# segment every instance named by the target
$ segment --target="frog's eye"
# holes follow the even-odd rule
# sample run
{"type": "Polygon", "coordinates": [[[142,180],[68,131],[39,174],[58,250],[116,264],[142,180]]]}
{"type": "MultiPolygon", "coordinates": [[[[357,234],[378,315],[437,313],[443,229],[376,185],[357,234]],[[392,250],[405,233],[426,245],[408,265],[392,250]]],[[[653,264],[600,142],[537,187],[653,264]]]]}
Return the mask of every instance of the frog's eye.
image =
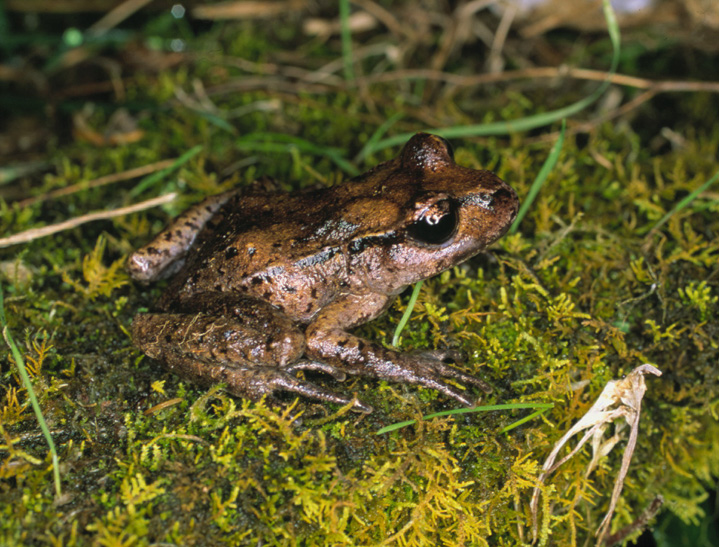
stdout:
{"type": "Polygon", "coordinates": [[[432,204],[420,212],[418,217],[408,228],[408,234],[413,238],[423,243],[435,245],[443,244],[452,238],[456,232],[458,224],[458,210],[456,204],[451,200],[445,199],[432,204]]]}

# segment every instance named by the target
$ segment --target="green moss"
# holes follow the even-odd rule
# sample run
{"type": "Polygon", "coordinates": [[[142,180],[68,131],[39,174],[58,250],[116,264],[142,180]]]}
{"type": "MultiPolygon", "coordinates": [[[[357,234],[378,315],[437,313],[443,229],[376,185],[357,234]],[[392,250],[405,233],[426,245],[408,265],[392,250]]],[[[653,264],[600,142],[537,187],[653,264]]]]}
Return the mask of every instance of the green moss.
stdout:
{"type": "MultiPolygon", "coordinates": [[[[218,27],[197,39],[197,51],[225,51],[221,60],[211,55],[173,71],[131,78],[126,90],[144,135],[139,143],[103,148],[78,141],[59,145],[48,154],[56,169],[33,187],[36,194],[168,158],[176,158],[196,144],[206,145],[202,153],[140,197],[178,190],[182,197],[165,208],[93,224],[0,252],[7,321],[31,369],[35,389],[60,452],[64,498],[54,501],[50,460],[7,352],[1,352],[0,429],[0,545],[321,545],[517,545],[531,541],[529,500],[544,458],[556,440],[587,411],[606,383],[646,361],[657,365],[665,376],[648,379],[637,448],[612,529],[630,524],[657,493],[666,498],[666,510],[689,524],[704,519],[705,500],[719,473],[717,352],[717,202],[703,196],[654,233],[649,230],[684,196],[714,174],[719,123],[704,131],[707,97],[687,99],[687,140],[683,148],[661,154],[627,125],[604,124],[580,146],[569,137],[557,165],[517,234],[505,236],[491,251],[426,283],[401,346],[406,350],[456,346],[467,355],[463,368],[494,385],[485,403],[555,402],[552,412],[507,433],[498,432],[523,414],[494,412],[428,421],[379,437],[378,428],[448,408],[449,403],[433,391],[359,378],[340,384],[321,378],[317,380],[345,393],[355,393],[376,409],[369,417],[302,399],[255,403],[234,399],[218,388],[202,389],[182,382],[132,348],[128,330],[134,313],[150,306],[163,287],[131,285],[120,267],[124,258],[191,202],[262,175],[276,176],[288,189],[336,181],[343,177],[331,159],[300,151],[238,153],[237,138],[255,132],[287,133],[319,145],[341,148],[350,160],[384,120],[399,110],[405,115],[391,131],[424,129],[427,119],[467,124],[464,108],[477,109],[475,119],[498,120],[546,109],[530,91],[494,95],[486,106],[468,92],[415,110],[417,99],[386,83],[361,93],[339,88],[319,94],[250,89],[212,96],[220,122],[176,99],[178,89],[191,94],[195,80],[208,86],[235,83],[242,71],[227,61],[235,55],[260,62],[296,38],[295,30],[265,34],[249,25],[218,27]],[[235,161],[245,161],[243,169],[217,174],[235,161]]],[[[617,449],[587,478],[588,451],[580,451],[543,489],[540,537],[549,544],[585,543],[601,521],[621,458],[617,449]]],[[[463,165],[491,167],[524,197],[549,148],[515,137],[459,142],[456,156],[463,165]]],[[[127,205],[135,180],[96,188],[19,209],[0,202],[0,232],[13,233],[97,209],[127,205]]],[[[362,335],[388,343],[407,302],[405,295],[385,316],[358,330],[362,335]]],[[[87,120],[98,131],[107,125],[112,109],[96,109],[87,120]]],[[[314,42],[305,48],[319,66],[333,46],[314,42]]],[[[381,151],[368,164],[390,158],[393,151],[381,151]]]]}

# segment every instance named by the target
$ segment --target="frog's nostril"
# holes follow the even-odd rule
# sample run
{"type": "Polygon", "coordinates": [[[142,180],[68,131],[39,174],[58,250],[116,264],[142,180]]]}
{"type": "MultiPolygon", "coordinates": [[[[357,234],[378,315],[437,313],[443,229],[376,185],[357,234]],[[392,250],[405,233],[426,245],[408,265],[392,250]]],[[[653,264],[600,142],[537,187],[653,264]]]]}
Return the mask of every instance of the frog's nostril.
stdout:
{"type": "Polygon", "coordinates": [[[518,205],[518,200],[515,191],[506,185],[505,185],[496,189],[492,197],[494,201],[495,208],[501,210],[514,210],[516,212],[518,205]]]}

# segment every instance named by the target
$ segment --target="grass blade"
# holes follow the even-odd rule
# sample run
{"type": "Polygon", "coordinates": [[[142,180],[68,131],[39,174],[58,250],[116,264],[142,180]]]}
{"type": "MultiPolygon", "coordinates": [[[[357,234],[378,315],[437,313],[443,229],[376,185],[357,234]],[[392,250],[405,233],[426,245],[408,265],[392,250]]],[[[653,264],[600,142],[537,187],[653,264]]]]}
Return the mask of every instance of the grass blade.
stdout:
{"type": "Polygon", "coordinates": [[[353,67],[351,31],[349,19],[350,19],[350,4],[349,0],[339,0],[339,10],[342,54],[345,79],[349,82],[353,82],[355,78],[353,67]]]}
{"type": "Polygon", "coordinates": [[[364,146],[356,156],[354,160],[356,164],[362,161],[374,150],[377,143],[392,126],[405,115],[399,111],[391,116],[381,124],[368,140],[364,146]]]}
{"type": "Polygon", "coordinates": [[[2,288],[0,285],[0,326],[2,329],[3,336],[10,349],[16,364],[21,379],[30,399],[32,407],[52,455],[53,466],[54,484],[57,498],[61,498],[61,485],[59,469],[59,460],[52,436],[45,421],[22,357],[12,337],[6,322],[4,307],[4,300],[2,288]]]}
{"type": "Polygon", "coordinates": [[[719,179],[719,171],[715,175],[701,186],[680,200],[672,209],[672,210],[665,215],[651,228],[650,233],[653,233],[666,223],[671,217],[679,212],[686,207],[697,197],[706,190],[719,179]]]}
{"type": "Polygon", "coordinates": [[[201,145],[197,145],[180,156],[173,164],[166,168],[156,172],[143,178],[129,193],[130,197],[135,197],[149,188],[186,163],[200,152],[204,146],[201,145]]]}
{"type": "Polygon", "coordinates": [[[555,166],[560,154],[564,142],[566,127],[566,120],[562,120],[562,125],[559,137],[549,154],[533,183],[525,199],[521,206],[516,218],[509,231],[511,233],[515,233],[518,229],[520,222],[526,214],[547,178],[548,175],[555,166]]]}
{"type": "Polygon", "coordinates": [[[527,416],[518,420],[507,426],[503,428],[498,432],[504,433],[509,431],[531,420],[547,411],[552,406],[545,408],[539,409],[527,416]]]}
{"type": "Polygon", "coordinates": [[[419,281],[414,286],[413,291],[405,311],[396,328],[392,341],[392,346],[397,347],[399,340],[400,334],[407,324],[412,313],[424,281],[419,281]]]}
{"type": "Polygon", "coordinates": [[[0,168],[0,186],[10,183],[21,177],[41,171],[50,167],[51,163],[42,161],[33,161],[20,164],[10,165],[0,168]]]}
{"type": "MultiPolygon", "coordinates": [[[[502,429],[500,432],[504,432],[514,428],[528,421],[554,407],[554,403],[506,403],[508,404],[485,405],[472,408],[462,408],[439,412],[423,416],[421,420],[428,420],[438,417],[460,415],[470,413],[505,410],[526,409],[537,409],[534,413],[511,424],[502,429]]],[[[415,424],[417,420],[408,420],[386,426],[377,431],[375,435],[380,435],[403,428],[404,427],[415,424]]]]}
{"type": "Polygon", "coordinates": [[[268,152],[278,152],[289,153],[294,147],[302,152],[327,157],[343,170],[351,176],[356,176],[360,174],[359,170],[351,163],[344,158],[343,152],[339,149],[331,147],[318,145],[299,137],[279,133],[265,132],[256,132],[240,137],[236,142],[239,149],[247,151],[268,152]]]}

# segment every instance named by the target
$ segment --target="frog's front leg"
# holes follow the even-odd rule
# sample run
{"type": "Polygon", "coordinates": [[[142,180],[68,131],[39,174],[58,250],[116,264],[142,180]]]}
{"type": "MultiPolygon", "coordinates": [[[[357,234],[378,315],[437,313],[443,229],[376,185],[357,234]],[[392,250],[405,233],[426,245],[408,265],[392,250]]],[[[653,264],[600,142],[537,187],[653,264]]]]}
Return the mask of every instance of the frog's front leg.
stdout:
{"type": "Polygon", "coordinates": [[[240,191],[235,189],[210,197],[191,207],[181,214],[166,228],[156,236],[153,240],[136,251],[128,258],[127,267],[130,274],[136,281],[146,283],[159,279],[168,277],[175,273],[182,267],[186,253],[193,245],[197,236],[209,221],[227,201],[240,191]]]}
{"type": "Polygon", "coordinates": [[[476,386],[486,392],[491,391],[488,385],[481,380],[449,366],[429,352],[422,354],[406,354],[391,350],[348,333],[348,329],[366,322],[381,314],[388,306],[392,298],[385,295],[371,294],[358,296],[349,295],[324,308],[306,330],[307,355],[315,359],[329,363],[348,374],[370,376],[394,382],[409,383],[434,389],[468,406],[475,406],[476,400],[471,395],[449,384],[445,380],[453,380],[461,384],[476,386]]]}
{"type": "Polygon", "coordinates": [[[244,297],[236,297],[228,301],[226,295],[200,295],[180,308],[181,313],[151,313],[136,315],[132,327],[133,341],[145,354],[166,364],[169,369],[180,376],[207,385],[224,382],[231,394],[256,400],[277,391],[291,391],[311,398],[343,404],[354,402],[355,409],[368,413],[371,408],[356,400],[342,396],[294,376],[297,370],[319,371],[330,374],[338,380],[344,380],[345,374],[328,364],[302,359],[305,349],[305,338],[303,332],[295,326],[290,319],[267,303],[244,297]],[[201,310],[213,310],[210,314],[201,310]]]}

